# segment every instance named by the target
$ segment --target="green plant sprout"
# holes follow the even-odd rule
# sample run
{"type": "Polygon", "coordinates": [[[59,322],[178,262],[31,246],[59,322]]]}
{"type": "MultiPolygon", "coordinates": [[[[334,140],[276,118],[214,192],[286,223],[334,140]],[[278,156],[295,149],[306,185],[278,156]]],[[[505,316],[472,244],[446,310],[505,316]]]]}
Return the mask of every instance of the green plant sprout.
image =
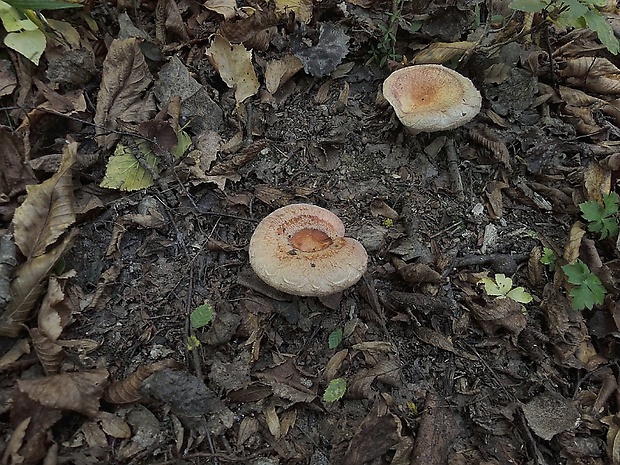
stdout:
{"type": "Polygon", "coordinates": [[[578,260],[574,263],[562,266],[562,270],[566,276],[568,283],[573,285],[569,293],[571,300],[571,305],[574,310],[592,309],[594,305],[599,305],[604,303],[604,299],[607,291],[598,277],[590,271],[589,267],[582,260],[578,260]]]}
{"type": "Polygon", "coordinates": [[[602,44],[614,55],[620,51],[620,43],[616,37],[610,24],[603,15],[596,7],[607,5],[607,0],[513,0],[509,5],[512,9],[528,13],[541,13],[547,19],[559,25],[572,27],[580,29],[588,28],[596,33],[602,44]]]}
{"type": "Polygon", "coordinates": [[[552,272],[555,270],[556,266],[557,257],[554,251],[550,248],[544,246],[542,255],[540,259],[541,263],[549,267],[549,271],[552,272]]]}
{"type": "Polygon", "coordinates": [[[583,217],[588,223],[588,230],[592,232],[599,233],[601,240],[610,237],[614,237],[618,235],[618,226],[616,216],[619,206],[619,197],[617,193],[611,192],[612,193],[603,195],[603,204],[596,201],[590,201],[582,203],[579,206],[583,217]]]}
{"type": "Polygon", "coordinates": [[[343,378],[335,378],[330,381],[323,395],[323,400],[326,402],[334,402],[342,398],[346,391],[346,380],[343,378]]]}
{"type": "Polygon", "coordinates": [[[512,288],[513,284],[513,280],[503,274],[496,274],[494,279],[488,277],[482,278],[479,282],[484,284],[486,293],[490,296],[495,296],[499,298],[509,298],[519,303],[526,304],[532,302],[532,295],[526,291],[523,287],[512,288]]]}

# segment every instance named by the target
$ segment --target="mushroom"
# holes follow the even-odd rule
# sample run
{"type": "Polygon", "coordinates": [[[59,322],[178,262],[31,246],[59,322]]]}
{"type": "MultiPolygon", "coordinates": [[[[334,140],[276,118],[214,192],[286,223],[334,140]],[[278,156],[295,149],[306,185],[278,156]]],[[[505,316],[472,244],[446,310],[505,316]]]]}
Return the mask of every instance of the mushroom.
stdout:
{"type": "Polygon", "coordinates": [[[383,93],[385,98],[393,107],[397,116],[404,126],[412,133],[441,131],[453,129],[467,123],[479,113],[481,106],[481,95],[470,80],[457,72],[441,65],[431,64],[425,64],[406,67],[396,71],[386,78],[383,85],[383,93]]]}
{"type": "Polygon", "coordinates": [[[341,220],[333,213],[323,208],[308,204],[292,204],[276,210],[263,219],[258,225],[251,238],[249,246],[250,263],[255,272],[264,282],[277,289],[290,294],[302,296],[325,296],[337,293],[355,284],[366,270],[367,264],[367,253],[361,244],[355,239],[344,237],[345,229],[341,220]]]}

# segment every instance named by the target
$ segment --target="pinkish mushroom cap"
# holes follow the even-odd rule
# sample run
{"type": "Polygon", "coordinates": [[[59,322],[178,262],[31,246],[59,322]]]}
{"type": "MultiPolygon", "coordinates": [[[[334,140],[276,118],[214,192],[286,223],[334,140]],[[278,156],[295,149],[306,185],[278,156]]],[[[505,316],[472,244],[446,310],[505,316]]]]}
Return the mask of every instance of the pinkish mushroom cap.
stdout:
{"type": "Polygon", "coordinates": [[[260,222],[252,235],[249,246],[250,264],[258,276],[269,285],[286,293],[303,296],[325,296],[337,293],[355,284],[366,270],[367,264],[367,252],[357,240],[344,237],[345,229],[341,220],[333,213],[323,208],[307,204],[293,204],[281,208],[271,213],[260,222]]]}
{"type": "Polygon", "coordinates": [[[479,113],[482,100],[479,92],[470,80],[452,69],[437,64],[425,64],[406,67],[394,72],[384,81],[383,88],[384,97],[393,107],[398,118],[412,133],[425,132],[430,132],[453,129],[467,123],[479,113]]]}

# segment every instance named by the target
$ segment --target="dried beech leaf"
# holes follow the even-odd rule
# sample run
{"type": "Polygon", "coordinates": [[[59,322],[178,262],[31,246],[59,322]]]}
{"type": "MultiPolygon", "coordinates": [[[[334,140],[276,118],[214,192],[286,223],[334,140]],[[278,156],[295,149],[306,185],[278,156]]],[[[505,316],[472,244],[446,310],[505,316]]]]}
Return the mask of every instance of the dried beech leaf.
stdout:
{"type": "Polygon", "coordinates": [[[275,0],[276,10],[278,13],[287,14],[291,11],[295,13],[295,19],[306,24],[308,24],[312,18],[313,8],[313,0],[275,0]]]}
{"type": "Polygon", "coordinates": [[[100,146],[109,149],[119,140],[119,135],[108,130],[116,130],[120,123],[139,123],[148,120],[155,109],[154,101],[149,94],[145,95],[152,82],[152,77],[145,59],[140,47],[140,41],[134,38],[123,40],[114,40],[111,44],[107,55],[102,66],[102,80],[98,96],[96,112],[94,120],[100,146]]]}
{"type": "Polygon", "coordinates": [[[49,279],[47,292],[39,310],[38,319],[38,325],[41,331],[52,341],[57,340],[66,325],[68,324],[71,317],[72,311],[66,299],[58,279],[53,277],[49,279]]]}
{"type": "Polygon", "coordinates": [[[147,365],[142,365],[133,373],[125,379],[111,383],[105,391],[104,398],[108,402],[116,404],[123,404],[136,402],[144,397],[139,390],[143,381],[157,371],[166,368],[172,368],[178,365],[176,361],[170,359],[167,359],[147,365]]]}
{"type": "Polygon", "coordinates": [[[17,381],[17,390],[37,402],[48,408],[58,410],[70,410],[78,412],[93,418],[99,412],[99,401],[107,384],[108,372],[105,368],[94,370],[60,374],[38,379],[17,381]]]}
{"type": "Polygon", "coordinates": [[[271,27],[276,25],[278,21],[274,11],[269,9],[261,11],[256,11],[251,16],[235,21],[227,21],[221,24],[220,29],[220,34],[232,44],[239,44],[252,38],[260,32],[271,27]]]}
{"type": "Polygon", "coordinates": [[[40,256],[52,244],[75,222],[75,202],[73,193],[72,168],[77,159],[77,143],[73,142],[65,146],[61,165],[57,173],[49,179],[40,184],[28,186],[27,190],[28,194],[22,205],[16,209],[13,221],[15,234],[15,241],[22,252],[28,259],[40,256]]]}
{"type": "Polygon", "coordinates": [[[207,51],[207,55],[222,79],[229,87],[235,89],[235,97],[237,104],[241,103],[247,98],[256,94],[259,88],[259,83],[252,62],[252,51],[247,51],[243,45],[231,45],[226,38],[220,35],[216,35],[211,45],[207,51]]]}
{"type": "Polygon", "coordinates": [[[29,318],[31,312],[44,289],[44,280],[48,277],[57,261],[72,245],[78,231],[73,229],[61,243],[45,254],[29,260],[16,269],[16,276],[11,285],[11,291],[13,298],[0,317],[0,336],[16,337],[23,328],[22,324],[29,318]]]}
{"type": "Polygon", "coordinates": [[[210,10],[220,14],[227,20],[234,18],[236,14],[237,10],[236,0],[207,0],[204,4],[205,7],[210,10]]]}
{"type": "Polygon", "coordinates": [[[431,44],[427,47],[416,54],[412,61],[413,64],[442,64],[450,61],[456,58],[460,59],[463,55],[475,46],[475,42],[470,42],[465,41],[452,43],[440,42],[436,42],[431,44]]]}
{"type": "Polygon", "coordinates": [[[127,422],[118,416],[108,412],[99,411],[96,418],[104,432],[110,436],[117,438],[125,439],[131,437],[131,429],[127,422]]]}
{"type": "Polygon", "coordinates": [[[38,328],[30,329],[30,333],[35,350],[44,370],[47,375],[58,374],[65,357],[65,352],[62,346],[58,344],[46,336],[44,332],[38,328]]]}
{"type": "Polygon", "coordinates": [[[576,261],[579,256],[582,239],[586,232],[583,228],[583,224],[580,222],[576,222],[571,228],[568,239],[565,245],[565,248],[563,253],[563,257],[568,263],[572,263],[576,261]]]}
{"type": "Polygon", "coordinates": [[[303,68],[303,64],[299,58],[293,55],[287,55],[280,59],[268,62],[265,71],[265,84],[268,91],[273,94],[296,73],[303,68]]]}

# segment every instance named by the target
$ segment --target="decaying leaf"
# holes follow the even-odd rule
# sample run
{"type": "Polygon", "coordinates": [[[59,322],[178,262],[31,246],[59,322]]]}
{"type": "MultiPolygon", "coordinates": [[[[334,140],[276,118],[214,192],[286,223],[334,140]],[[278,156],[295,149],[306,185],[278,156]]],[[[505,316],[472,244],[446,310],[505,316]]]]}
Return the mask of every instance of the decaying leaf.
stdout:
{"type": "Polygon", "coordinates": [[[43,367],[46,374],[51,375],[60,373],[61,366],[65,356],[65,352],[62,346],[51,340],[40,328],[34,328],[30,330],[30,335],[36,352],[40,362],[43,367]]]}
{"type": "Polygon", "coordinates": [[[36,179],[32,172],[24,162],[24,145],[22,140],[7,127],[2,126],[0,129],[0,138],[3,142],[0,146],[0,195],[4,194],[9,198],[24,190],[26,185],[35,183],[36,179]]]}
{"type": "Polygon", "coordinates": [[[454,42],[450,43],[442,42],[433,42],[427,47],[416,54],[412,60],[412,64],[442,64],[450,61],[456,58],[460,58],[475,46],[475,42],[462,41],[464,42],[454,42]]]}
{"type": "Polygon", "coordinates": [[[110,403],[119,404],[123,404],[136,402],[144,397],[139,390],[143,381],[157,371],[166,368],[172,368],[178,365],[175,360],[167,359],[147,365],[142,365],[133,373],[128,377],[122,380],[116,381],[110,384],[106,389],[104,393],[104,399],[110,403]]]}
{"type": "Polygon", "coordinates": [[[107,55],[102,66],[102,78],[94,121],[97,126],[95,131],[99,137],[98,141],[100,146],[109,149],[117,142],[120,136],[113,131],[119,129],[120,124],[144,122],[150,118],[155,109],[154,101],[148,89],[152,82],[152,77],[145,59],[140,47],[140,41],[135,38],[122,40],[116,39],[111,44],[107,55]]]}
{"type": "Polygon", "coordinates": [[[291,11],[295,13],[295,19],[306,24],[308,24],[312,18],[313,6],[313,0],[275,0],[276,7],[276,11],[281,14],[287,14],[291,11]]]}
{"type": "Polygon", "coordinates": [[[265,71],[265,83],[268,91],[273,94],[296,73],[303,68],[303,64],[299,58],[293,55],[287,55],[280,59],[268,62],[265,71]]]}
{"type": "Polygon", "coordinates": [[[145,189],[153,185],[154,181],[152,173],[158,173],[159,158],[153,152],[146,141],[142,140],[137,142],[132,146],[119,143],[116,147],[114,153],[109,159],[105,175],[99,187],[128,191],[133,191],[145,189]],[[150,170],[150,171],[143,166],[133,154],[134,151],[140,152],[139,157],[140,155],[150,170]]]}
{"type": "Polygon", "coordinates": [[[77,157],[77,143],[73,142],[65,146],[63,153],[63,157],[59,171],[49,179],[37,185],[28,186],[27,190],[28,194],[25,201],[15,212],[14,218],[15,242],[28,260],[43,254],[49,246],[55,242],[75,221],[75,202],[73,192],[72,167],[77,157]]]}
{"type": "Polygon", "coordinates": [[[10,284],[14,269],[17,264],[16,254],[17,252],[17,248],[13,240],[13,234],[6,232],[0,239],[0,309],[2,309],[13,299],[10,290],[10,284]]]}
{"type": "Polygon", "coordinates": [[[273,8],[268,8],[264,10],[255,10],[249,17],[234,21],[226,21],[220,25],[220,34],[232,44],[239,44],[247,41],[266,29],[276,25],[278,21],[273,8]]]}
{"type": "Polygon", "coordinates": [[[496,333],[500,329],[505,329],[515,335],[519,335],[526,326],[527,322],[522,305],[516,301],[510,298],[498,298],[486,303],[484,306],[479,305],[474,302],[469,302],[469,305],[475,318],[486,333],[491,335],[496,333]]]}
{"type": "Polygon", "coordinates": [[[207,51],[207,55],[215,69],[219,72],[221,78],[229,87],[235,89],[235,99],[238,104],[257,93],[259,88],[259,84],[252,61],[252,51],[246,50],[243,45],[233,45],[225,38],[221,35],[216,35],[207,51]]]}
{"type": "Polygon", "coordinates": [[[350,38],[345,34],[343,26],[331,23],[323,23],[320,28],[320,33],[318,43],[313,46],[299,49],[294,53],[303,63],[305,72],[316,77],[322,77],[327,75],[336,69],[349,52],[348,42],[350,38]]]}
{"type": "Polygon", "coordinates": [[[227,20],[234,18],[236,14],[237,10],[236,0],[207,0],[204,4],[205,7],[210,10],[220,14],[227,20]]]}
{"type": "Polygon", "coordinates": [[[59,410],[70,410],[78,412],[90,417],[95,417],[99,409],[99,401],[108,382],[108,371],[104,369],[59,374],[47,377],[29,380],[18,380],[17,385],[18,391],[25,394],[31,399],[50,409],[59,410]]]}
{"type": "Polygon", "coordinates": [[[15,273],[16,277],[11,284],[11,291],[13,298],[0,317],[0,335],[11,337],[16,337],[23,328],[22,323],[28,319],[33,308],[44,289],[44,282],[61,256],[71,247],[78,232],[75,228],[65,237],[63,241],[47,253],[27,261],[18,268],[15,273]]]}

